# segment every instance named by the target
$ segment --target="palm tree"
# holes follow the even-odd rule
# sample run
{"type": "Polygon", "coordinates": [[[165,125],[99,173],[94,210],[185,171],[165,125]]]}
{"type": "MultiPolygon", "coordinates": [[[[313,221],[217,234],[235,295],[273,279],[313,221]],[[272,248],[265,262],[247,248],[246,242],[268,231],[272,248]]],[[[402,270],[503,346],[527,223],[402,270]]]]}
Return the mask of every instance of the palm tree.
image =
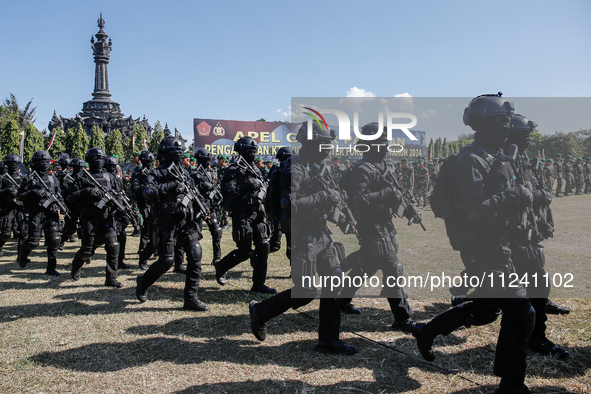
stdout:
{"type": "Polygon", "coordinates": [[[4,101],[4,106],[17,117],[17,120],[22,130],[26,130],[29,124],[34,124],[36,120],[35,114],[36,112],[36,107],[31,108],[32,104],[32,99],[21,109],[16,98],[14,94],[10,93],[9,95],[10,97],[4,101]]]}

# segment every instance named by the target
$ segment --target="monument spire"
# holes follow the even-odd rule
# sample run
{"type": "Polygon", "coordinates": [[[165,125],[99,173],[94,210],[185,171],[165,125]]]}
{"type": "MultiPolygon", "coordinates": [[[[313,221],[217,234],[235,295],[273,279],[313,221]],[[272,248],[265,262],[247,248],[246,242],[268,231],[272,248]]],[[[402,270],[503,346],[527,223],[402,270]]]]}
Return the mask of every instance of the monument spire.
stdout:
{"type": "Polygon", "coordinates": [[[95,78],[94,91],[91,95],[96,99],[102,99],[108,101],[110,96],[108,80],[108,71],[107,67],[109,60],[112,43],[111,39],[107,40],[108,36],[104,31],[105,22],[101,12],[98,21],[99,32],[95,35],[96,41],[91,36],[91,47],[93,50],[95,66],[95,78]]]}

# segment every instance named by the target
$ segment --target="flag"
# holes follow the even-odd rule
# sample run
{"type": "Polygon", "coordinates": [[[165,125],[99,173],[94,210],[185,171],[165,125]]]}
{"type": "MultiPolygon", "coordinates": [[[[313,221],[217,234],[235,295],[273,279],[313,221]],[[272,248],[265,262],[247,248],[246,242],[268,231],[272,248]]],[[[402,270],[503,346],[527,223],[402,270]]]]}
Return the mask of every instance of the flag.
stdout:
{"type": "Polygon", "coordinates": [[[135,145],[136,135],[133,135],[132,138],[132,155],[135,151],[135,145]]]}
{"type": "Polygon", "coordinates": [[[144,146],[146,151],[149,151],[147,140],[148,139],[144,138],[144,146]]]}
{"type": "Polygon", "coordinates": [[[21,135],[20,148],[20,157],[23,158],[24,148],[24,142],[25,132],[24,130],[19,133],[21,135]]]}
{"type": "Polygon", "coordinates": [[[56,136],[56,135],[58,128],[55,128],[52,136],[49,142],[49,144],[46,150],[49,151],[53,143],[56,136]]]}

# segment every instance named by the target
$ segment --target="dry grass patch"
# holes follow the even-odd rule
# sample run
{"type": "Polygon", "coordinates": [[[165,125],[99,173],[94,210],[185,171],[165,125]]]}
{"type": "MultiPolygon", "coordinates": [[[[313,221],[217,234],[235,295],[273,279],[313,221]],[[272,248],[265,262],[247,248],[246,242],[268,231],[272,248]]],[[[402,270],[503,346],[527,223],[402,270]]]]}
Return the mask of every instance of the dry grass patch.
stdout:
{"type": "MultiPolygon", "coordinates": [[[[317,338],[315,321],[297,311],[290,311],[270,322],[268,340],[260,344],[250,332],[247,305],[250,300],[265,297],[249,293],[251,270],[247,261],[228,275],[230,282],[223,289],[215,283],[209,235],[206,230],[202,244],[204,251],[203,279],[199,297],[212,308],[206,314],[181,310],[184,280],[179,274],[167,273],[149,291],[149,301],[140,305],[134,294],[135,276],[141,272],[138,268],[119,273],[126,288],[119,290],[104,287],[104,251],[99,250],[92,263],[83,268],[81,281],[69,280],[69,266],[79,243],[68,243],[57,264],[62,276],[55,278],[44,277],[45,254],[41,247],[31,254],[32,263],[23,271],[15,261],[15,242],[10,240],[0,264],[0,392],[5,393],[206,393],[378,393],[489,393],[499,382],[491,371],[499,323],[457,331],[446,337],[438,337],[435,343],[436,364],[455,373],[449,375],[421,362],[412,336],[389,330],[393,319],[386,300],[371,298],[358,299],[354,303],[363,310],[362,316],[343,316],[343,327],[405,352],[409,356],[390,350],[343,330],[342,338],[361,349],[356,356],[321,355],[311,351],[317,338]],[[484,386],[480,387],[454,374],[468,378],[484,386]]],[[[548,336],[571,351],[571,358],[567,363],[533,354],[528,357],[528,384],[536,393],[591,392],[591,360],[590,337],[591,301],[581,298],[555,299],[574,310],[569,316],[549,316],[548,336]]],[[[576,196],[556,200],[554,209],[558,229],[555,238],[546,242],[547,268],[551,272],[569,267],[585,286],[589,286],[588,267],[591,255],[589,242],[591,196],[576,196]]],[[[442,222],[425,211],[426,233],[417,226],[408,228],[402,220],[396,220],[400,245],[399,257],[408,273],[437,269],[456,274],[462,268],[458,256],[448,245],[442,222]]],[[[419,320],[426,320],[448,308],[448,298],[417,298],[411,293],[410,301],[419,320]]],[[[271,255],[268,284],[281,290],[289,286],[289,266],[282,251],[271,255]]],[[[135,267],[138,238],[128,238],[127,262],[135,267]]],[[[354,240],[335,232],[335,238],[345,241],[349,253],[356,248],[354,240]]],[[[231,233],[224,231],[223,254],[232,250],[231,233]]],[[[314,302],[302,310],[317,317],[318,303],[314,302]]]]}

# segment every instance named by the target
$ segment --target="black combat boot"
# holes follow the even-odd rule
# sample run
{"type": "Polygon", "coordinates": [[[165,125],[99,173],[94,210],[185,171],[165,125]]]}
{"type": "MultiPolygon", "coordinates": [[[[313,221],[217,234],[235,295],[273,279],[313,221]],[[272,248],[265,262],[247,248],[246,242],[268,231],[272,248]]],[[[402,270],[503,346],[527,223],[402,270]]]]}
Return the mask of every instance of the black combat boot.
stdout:
{"type": "Polygon", "coordinates": [[[201,302],[200,301],[199,299],[194,297],[195,298],[188,298],[190,299],[185,298],[184,302],[183,309],[197,311],[201,312],[208,311],[209,307],[205,304],[201,302]]]}

